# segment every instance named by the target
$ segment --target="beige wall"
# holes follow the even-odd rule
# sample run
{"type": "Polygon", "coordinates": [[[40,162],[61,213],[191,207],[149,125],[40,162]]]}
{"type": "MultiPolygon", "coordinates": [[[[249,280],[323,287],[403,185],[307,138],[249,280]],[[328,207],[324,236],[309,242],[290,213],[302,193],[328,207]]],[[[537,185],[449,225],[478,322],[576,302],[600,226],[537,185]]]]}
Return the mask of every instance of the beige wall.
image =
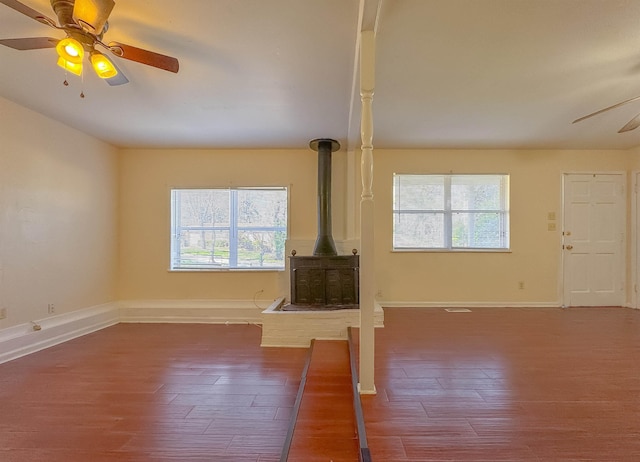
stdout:
{"type": "Polygon", "coordinates": [[[7,308],[8,318],[0,321],[1,328],[48,317],[47,305],[53,302],[57,315],[115,300],[115,273],[117,265],[117,150],[95,139],[4,99],[0,98],[0,306],[7,308]]]}
{"type": "MultiPolygon", "coordinates": [[[[315,240],[317,230],[316,211],[317,154],[309,149],[299,150],[218,151],[210,150],[122,150],[120,160],[120,211],[121,221],[119,298],[124,300],[149,299],[189,299],[250,300],[261,289],[260,299],[273,299],[282,295],[286,274],[281,271],[233,271],[169,272],[170,242],[170,188],[249,186],[289,186],[289,238],[299,240],[315,240]]],[[[344,232],[344,216],[345,154],[339,152],[333,154],[333,220],[334,238],[341,239],[344,232]]]]}
{"type": "MultiPolygon", "coordinates": [[[[0,328],[47,317],[47,303],[54,303],[59,314],[114,300],[183,299],[248,300],[262,289],[261,299],[280,297],[287,275],[278,271],[169,272],[169,188],[281,185],[290,187],[289,237],[297,242],[316,240],[316,154],[308,149],[235,151],[205,150],[120,150],[0,98],[0,306],[8,308],[8,319],[0,320],[0,328]]],[[[631,186],[631,172],[640,170],[640,149],[626,151],[375,150],[374,186],[376,210],[376,278],[383,300],[401,302],[554,304],[560,302],[561,224],[561,184],[562,172],[625,171],[631,186]],[[511,175],[511,253],[391,252],[392,173],[443,173],[507,173],[511,175]],[[548,212],[556,213],[557,231],[548,231],[548,212]],[[521,280],[526,288],[517,288],[521,280]]],[[[356,218],[360,198],[359,159],[342,151],[333,154],[333,227],[335,240],[354,238],[346,232],[356,218]],[[355,189],[347,188],[347,169],[355,176],[355,189]]],[[[631,209],[631,191],[628,187],[629,213],[631,209]]]]}
{"type": "MultiPolygon", "coordinates": [[[[376,209],[376,277],[382,300],[397,302],[553,304],[560,303],[562,206],[561,197],[562,173],[601,171],[629,172],[638,165],[638,153],[633,151],[609,151],[375,150],[374,190],[376,209]],[[391,252],[392,176],[394,172],[444,173],[509,173],[511,178],[511,251],[500,253],[391,252]],[[548,212],[556,213],[556,231],[548,231],[548,212]],[[518,289],[521,281],[525,283],[525,289],[518,289]]],[[[285,185],[290,187],[290,239],[314,241],[316,233],[316,158],[313,152],[304,149],[289,151],[126,150],[121,152],[120,189],[121,193],[120,264],[119,299],[249,299],[262,289],[261,299],[282,296],[284,272],[169,272],[169,191],[171,187],[203,187],[269,185],[285,185]]],[[[345,235],[347,202],[359,203],[360,188],[359,179],[352,197],[346,197],[347,155],[334,153],[333,199],[334,207],[334,236],[336,240],[355,237],[345,235]]],[[[357,176],[359,160],[355,157],[355,170],[357,176]]]]}
{"type": "Polygon", "coordinates": [[[543,304],[560,303],[561,258],[562,172],[627,172],[637,164],[637,153],[629,151],[507,151],[481,150],[448,151],[442,150],[375,150],[374,192],[376,207],[376,280],[383,300],[406,302],[458,302],[543,304]],[[510,173],[511,253],[454,253],[434,252],[410,253],[392,252],[392,174],[401,173],[510,173]],[[556,213],[557,231],[548,231],[548,212],[556,213]],[[525,282],[524,290],[519,289],[519,281],[525,282]]]}

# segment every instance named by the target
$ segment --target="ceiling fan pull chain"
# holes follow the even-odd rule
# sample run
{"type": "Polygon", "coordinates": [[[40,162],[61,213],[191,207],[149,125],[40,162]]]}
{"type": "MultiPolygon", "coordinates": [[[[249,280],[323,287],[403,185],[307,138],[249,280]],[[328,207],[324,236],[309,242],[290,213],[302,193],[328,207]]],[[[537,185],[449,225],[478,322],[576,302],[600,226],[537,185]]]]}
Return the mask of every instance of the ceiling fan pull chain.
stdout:
{"type": "Polygon", "coordinates": [[[84,68],[81,74],[81,89],[80,98],[83,99],[85,98],[84,91],[84,68]]]}
{"type": "Polygon", "coordinates": [[[63,67],[64,71],[64,78],[63,85],[66,87],[70,86],[69,85],[69,83],[67,79],[68,72],[66,66],[63,67]]]}

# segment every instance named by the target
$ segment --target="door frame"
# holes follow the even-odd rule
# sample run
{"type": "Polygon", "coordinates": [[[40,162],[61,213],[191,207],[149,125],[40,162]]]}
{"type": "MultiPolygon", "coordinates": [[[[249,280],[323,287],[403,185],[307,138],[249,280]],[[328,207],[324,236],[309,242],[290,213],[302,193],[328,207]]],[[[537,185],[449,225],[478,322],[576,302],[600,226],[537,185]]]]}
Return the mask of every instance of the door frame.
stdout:
{"type": "Polygon", "coordinates": [[[561,208],[562,212],[561,221],[561,231],[560,260],[561,264],[560,285],[561,308],[569,308],[565,290],[566,286],[565,275],[566,263],[564,247],[565,243],[565,220],[566,216],[565,203],[565,180],[568,175],[618,175],[622,178],[624,191],[623,196],[624,201],[623,226],[624,237],[620,263],[623,277],[623,301],[622,306],[631,306],[639,308],[636,304],[640,301],[636,295],[636,290],[640,285],[640,269],[635,268],[640,262],[636,254],[640,249],[635,243],[638,233],[636,220],[640,220],[640,209],[636,215],[636,207],[640,207],[640,200],[636,198],[640,182],[640,171],[633,173],[632,183],[633,189],[631,210],[632,214],[630,231],[630,220],[628,215],[629,203],[628,172],[624,171],[564,171],[561,176],[561,208]],[[631,279],[628,273],[628,260],[627,256],[631,251],[631,269],[634,273],[631,279]],[[635,297],[632,305],[629,300],[630,292],[635,297]],[[630,290],[628,281],[632,281],[634,290],[630,290]],[[632,235],[631,249],[629,245],[629,235],[632,235]]]}
{"type": "Polygon", "coordinates": [[[628,293],[628,302],[627,306],[636,309],[640,309],[640,298],[638,295],[638,290],[640,287],[640,245],[637,243],[640,238],[640,199],[638,194],[640,187],[640,171],[634,169],[631,173],[631,214],[629,236],[630,234],[629,252],[630,260],[630,285],[628,293]]]}

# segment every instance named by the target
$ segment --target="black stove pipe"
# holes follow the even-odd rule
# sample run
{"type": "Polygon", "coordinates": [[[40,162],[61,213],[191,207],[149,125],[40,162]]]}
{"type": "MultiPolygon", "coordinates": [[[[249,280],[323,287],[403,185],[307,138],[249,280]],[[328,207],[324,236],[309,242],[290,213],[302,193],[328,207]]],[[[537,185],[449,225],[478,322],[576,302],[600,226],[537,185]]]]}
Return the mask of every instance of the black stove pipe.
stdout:
{"type": "Polygon", "coordinates": [[[331,208],[331,158],[332,152],[339,150],[340,145],[335,139],[313,139],[309,145],[311,149],[318,152],[318,176],[317,185],[318,191],[317,202],[318,224],[318,234],[313,253],[314,256],[336,256],[337,252],[332,235],[331,208]]]}

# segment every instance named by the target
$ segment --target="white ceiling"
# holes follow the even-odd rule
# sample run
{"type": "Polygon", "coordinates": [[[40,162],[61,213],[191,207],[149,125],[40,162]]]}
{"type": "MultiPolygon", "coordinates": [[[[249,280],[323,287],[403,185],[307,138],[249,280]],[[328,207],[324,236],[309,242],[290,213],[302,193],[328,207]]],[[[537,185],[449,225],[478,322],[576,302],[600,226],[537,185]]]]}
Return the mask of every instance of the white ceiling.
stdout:
{"type": "MultiPolygon", "coordinates": [[[[55,49],[17,51],[0,45],[0,95],[119,147],[216,148],[304,148],[313,137],[334,137],[351,150],[359,147],[359,99],[356,45],[359,31],[377,19],[376,88],[374,99],[374,148],[485,148],[624,149],[640,146],[640,129],[620,135],[616,131],[640,111],[640,100],[572,126],[573,119],[640,94],[640,0],[117,0],[104,41],[114,40],[177,57],[181,68],[178,75],[114,57],[131,83],[112,88],[89,72],[82,80],[70,74],[68,87],[63,86],[64,71],[56,66],[55,49]]],[[[0,4],[0,38],[64,35],[0,4]]],[[[55,19],[48,0],[22,0],[26,5],[55,19]]]]}

